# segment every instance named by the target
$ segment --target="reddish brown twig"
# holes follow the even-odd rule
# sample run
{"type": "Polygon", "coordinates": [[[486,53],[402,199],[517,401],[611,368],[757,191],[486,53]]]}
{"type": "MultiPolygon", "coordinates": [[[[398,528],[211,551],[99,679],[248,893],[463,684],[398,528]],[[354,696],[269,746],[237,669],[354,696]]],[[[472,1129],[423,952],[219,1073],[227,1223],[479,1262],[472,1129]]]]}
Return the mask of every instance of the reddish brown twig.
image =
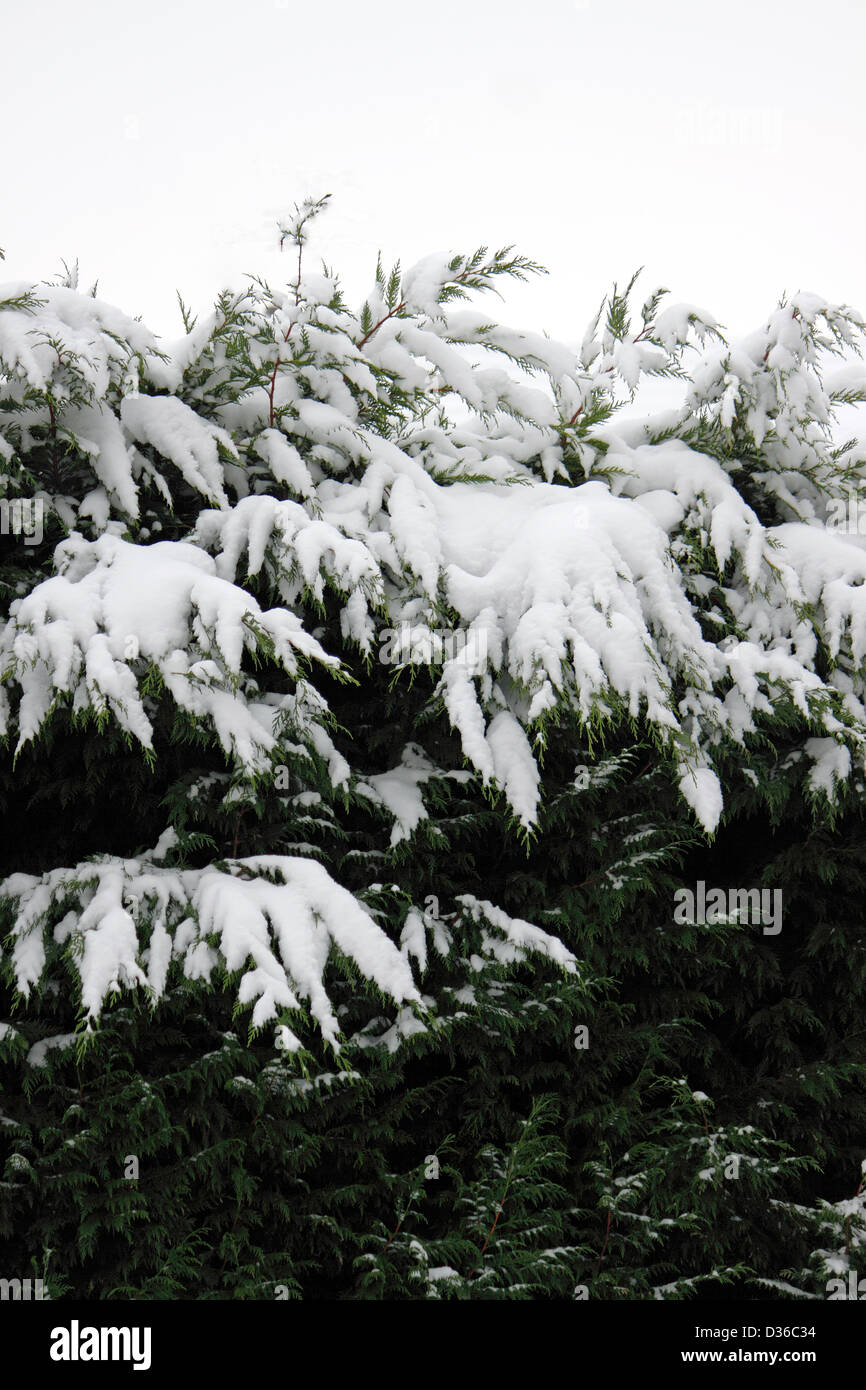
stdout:
{"type": "Polygon", "coordinates": [[[388,321],[405,309],[405,301],[401,301],[396,307],[391,310],[377,322],[359,342],[357,347],[362,348],[375,333],[388,321]]]}
{"type": "Polygon", "coordinates": [[[505,1188],[501,1199],[497,1207],[495,1218],[486,1237],[479,1256],[479,1264],[473,1269],[468,1277],[473,1278],[477,1272],[496,1229],[506,1201],[512,1180],[514,1168],[514,1153],[512,1157],[508,1170],[505,1188]]]}
{"type": "Polygon", "coordinates": [[[605,1253],[608,1245],[611,1227],[611,1209],[608,1207],[607,1215],[604,1242],[600,1253],[598,1259],[596,1267],[596,1277],[598,1276],[605,1253]]]}

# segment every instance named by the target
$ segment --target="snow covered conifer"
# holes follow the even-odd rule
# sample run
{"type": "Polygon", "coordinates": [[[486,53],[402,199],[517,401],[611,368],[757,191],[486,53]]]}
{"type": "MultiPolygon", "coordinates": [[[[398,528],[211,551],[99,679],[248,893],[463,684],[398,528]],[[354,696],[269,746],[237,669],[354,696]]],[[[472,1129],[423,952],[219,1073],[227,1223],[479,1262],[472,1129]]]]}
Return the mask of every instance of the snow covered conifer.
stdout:
{"type": "MultiPolygon", "coordinates": [[[[826,835],[856,840],[864,761],[864,544],[831,524],[835,504],[856,497],[863,446],[835,443],[834,411],[864,398],[859,315],[806,294],[793,297],[747,342],[730,346],[710,314],[653,291],[635,317],[633,281],[607,298],[578,348],[497,323],[475,301],[499,282],[541,269],[510,247],[433,255],[407,271],[378,265],[367,301],[347,306],[334,271],[310,269],[308,241],[327,199],[302,203],[280,229],[291,279],[223,291],[201,320],[182,306],[184,336],[168,343],[76,283],[0,285],[0,447],[4,501],[39,504],[40,538],[7,528],[0,658],[1,800],[14,811],[0,881],[9,1194],[42,1216],[30,1232],[10,1207],[0,1218],[25,1263],[90,1297],[114,1288],[157,1296],[274,1296],[520,1297],[577,1283],[599,1297],[680,1296],[717,1281],[806,1279],[822,1212],[841,1199],[854,1153],[805,1143],[804,1107],[825,1135],[831,1095],[863,1072],[846,1004],[825,1019],[829,1065],[799,1055],[828,998],[801,975],[827,922],[809,923],[791,856],[827,877],[826,835]],[[735,920],[678,927],[669,906],[679,874],[728,875],[720,849],[760,818],[749,872],[782,875],[794,909],[778,947],[735,920]],[[682,405],[650,420],[621,415],[645,374],[683,381],[682,405]],[[516,1154],[527,1167],[484,1248],[471,1242],[516,1154]],[[743,1091],[747,1057],[767,1011],[776,1011],[764,1054],[771,1095],[743,1091]],[[773,1232],[744,1252],[741,1234],[771,1202],[773,1232]],[[809,1189],[807,1174],[833,1150],[832,1191],[809,1189]],[[740,1156],[749,1181],[723,1188],[729,1155],[740,1156]],[[418,1178],[441,1149],[441,1177],[418,1178]]],[[[821,979],[835,982],[861,944],[849,921],[830,942],[821,979]]],[[[862,1109],[851,1101],[842,1146],[851,1145],[862,1109]]]]}

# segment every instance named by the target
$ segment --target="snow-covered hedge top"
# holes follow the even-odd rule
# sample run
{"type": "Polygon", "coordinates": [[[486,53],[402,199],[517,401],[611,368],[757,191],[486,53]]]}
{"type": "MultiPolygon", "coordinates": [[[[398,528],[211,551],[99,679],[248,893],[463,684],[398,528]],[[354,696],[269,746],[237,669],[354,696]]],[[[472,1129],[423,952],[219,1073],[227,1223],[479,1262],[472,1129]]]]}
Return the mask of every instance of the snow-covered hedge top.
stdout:
{"type": "MultiPolygon", "coordinates": [[[[37,736],[60,701],[112,717],[147,750],[153,733],[144,688],[157,674],[172,701],[217,738],[238,777],[260,777],[288,736],[327,761],[334,786],[357,784],[378,796],[361,756],[352,768],[335,748],[314,672],[354,650],[376,661],[383,628],[407,632],[418,654],[444,629],[461,629],[464,641],[435,658],[441,698],[462,745],[465,767],[502,791],[524,831],[536,824],[542,792],[538,760],[550,718],[646,720],[701,826],[712,833],[724,807],[713,758],[723,740],[741,744],[780,703],[803,714],[813,789],[832,796],[836,781],[862,771],[866,728],[866,555],[860,535],[829,524],[857,494],[865,446],[834,441],[834,410],[866,399],[860,315],[807,293],[792,297],[748,340],[729,347],[714,319],[692,305],[670,305],[660,289],[632,314],[632,284],[608,297],[578,348],[505,327],[460,301],[504,275],[523,276],[538,268],[510,250],[430,258],[402,275],[378,270],[374,292],[357,313],[345,305],[334,275],[303,272],[282,291],[259,281],[220,300],[174,344],[74,284],[0,286],[0,452],[6,498],[36,496],[69,533],[55,551],[53,575],[22,582],[0,636],[0,729],[20,747],[37,736]],[[683,379],[683,405],[651,420],[612,418],[646,373],[683,379]],[[329,594],[340,601],[343,652],[327,651],[301,617],[329,594]],[[264,652],[289,677],[290,693],[263,690],[243,666],[244,652],[264,652]],[[274,599],[264,608],[245,587],[251,578],[274,599]],[[182,538],[159,539],[169,522],[182,538]]],[[[424,814],[419,788],[402,768],[407,795],[382,797],[406,836],[424,814]]],[[[315,207],[306,206],[284,234],[300,244],[315,207]]],[[[411,998],[409,982],[387,977],[396,998],[411,998]]]]}

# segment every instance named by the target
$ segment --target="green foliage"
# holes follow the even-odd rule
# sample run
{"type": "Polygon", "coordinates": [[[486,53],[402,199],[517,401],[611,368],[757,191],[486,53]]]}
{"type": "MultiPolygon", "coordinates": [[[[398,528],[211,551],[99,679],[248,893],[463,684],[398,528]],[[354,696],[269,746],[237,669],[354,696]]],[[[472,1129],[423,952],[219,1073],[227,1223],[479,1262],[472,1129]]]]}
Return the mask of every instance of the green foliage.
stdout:
{"type": "MultiPolygon", "coordinates": [[[[697,831],[646,718],[610,698],[585,718],[558,706],[532,729],[543,775],[540,821],[529,834],[499,790],[468,769],[441,698],[439,661],[386,667],[345,632],[346,582],[335,569],[306,570],[274,531],[240,552],[237,584],[264,605],[289,607],[341,662],[302,690],[328,698],[317,742],[282,718],[267,769],[243,773],[201,721],[169,703],[164,673],[141,657],[135,669],[153,730],[152,751],[137,746],[108,714],[58,697],[38,735],[16,752],[14,719],[0,759],[0,925],[0,1229],[7,1275],[44,1277],[52,1298],[406,1300],[823,1297],[829,1274],[862,1261],[866,1230],[861,1189],[866,1083],[866,855],[860,782],[819,799],[806,783],[803,749],[826,697],[781,694],[740,748],[717,740],[725,813],[714,839],[697,831]],[[413,959],[424,1005],[400,1010],[338,953],[324,975],[340,1026],[340,1050],[322,1039],[303,1008],[279,1015],[300,1041],[283,1054],[237,1003],[240,969],[197,980],[173,960],[162,996],[114,985],[97,1025],[76,1004],[77,963],[63,924],[104,856],[142,856],[171,827],[165,862],[179,871],[210,865],[235,873],[243,857],[290,855],[320,863],[413,959]],[[28,994],[18,988],[11,958],[15,875],[85,863],[81,882],[41,910],[50,937],[48,970],[28,994]],[[785,931],[775,939],[740,921],[674,923],[673,891],[696,883],[785,885],[785,931]],[[394,768],[416,739],[430,762],[422,819],[409,837],[390,836],[393,818],[359,775],[335,783],[329,764],[363,751],[368,778],[394,768]],[[490,944],[489,904],[560,939],[577,968],[490,944]]],[[[684,378],[688,335],[719,340],[716,325],[691,311],[678,328],[659,327],[665,289],[648,295],[633,335],[635,277],[605,300],[582,345],[582,382],[561,382],[539,342],[480,320],[449,329],[439,308],[542,269],[509,246],[451,257],[426,308],[411,302],[402,268],[376,265],[374,289],[355,315],[327,269],[318,299],[306,293],[302,253],[327,197],[298,204],[279,235],[299,256],[293,282],[223,293],[202,325],[178,296],[189,350],[170,387],[166,355],[112,329],[102,398],[115,407],[133,378],[142,395],[170,395],[231,435],[216,448],[227,491],[237,501],[264,494],[317,511],[314,485],[362,481],[378,442],[403,445],[440,482],[531,484],[538,474],[569,484],[619,476],[604,429],[633,384],[613,366],[615,349],[645,350],[644,372],[684,378]],[[435,319],[446,346],[471,345],[543,380],[551,397],[553,465],[533,444],[505,475],[499,446],[527,419],[520,394],[500,386],[476,412],[503,432],[455,449],[446,469],[430,440],[455,435],[444,401],[461,397],[443,364],[423,380],[363,352],[386,326],[428,330],[435,319]],[[339,395],[358,411],[349,443],[303,431],[303,409],[339,395]],[[292,441],[300,468],[278,478],[261,450],[273,434],[292,441]]],[[[851,485],[859,461],[788,394],[793,372],[772,363],[778,320],[748,382],[724,353],[708,386],[646,440],[677,439],[720,463],[765,523],[821,514],[823,499],[851,485]],[[762,435],[753,408],[772,384],[776,425],[762,435]]],[[[93,518],[74,509],[94,489],[93,458],[62,414],[99,398],[90,363],[59,337],[43,338],[51,379],[21,388],[14,364],[0,360],[0,411],[10,451],[3,496],[45,495],[46,535],[38,547],[4,537],[3,610],[50,575],[55,544],[93,518]]],[[[111,524],[137,543],[202,540],[203,490],[150,443],[137,448],[139,514],[108,497],[111,524]]],[[[745,638],[731,575],[696,517],[687,516],[671,543],[707,637],[745,638]]],[[[296,693],[264,628],[248,619],[252,642],[232,683],[249,696],[296,693]]],[[[828,311],[805,334],[808,352],[836,352],[855,333],[855,316],[828,311]]],[[[34,314],[39,297],[28,291],[0,303],[0,312],[34,314]]],[[[853,658],[823,648],[818,660],[848,675],[853,658]]],[[[390,596],[365,579],[370,611],[380,616],[390,596]]],[[[146,900],[139,927],[152,944],[156,905],[146,900]]],[[[446,625],[455,621],[441,592],[430,603],[446,625]]],[[[833,393],[836,405],[865,399],[853,386],[833,393]]]]}

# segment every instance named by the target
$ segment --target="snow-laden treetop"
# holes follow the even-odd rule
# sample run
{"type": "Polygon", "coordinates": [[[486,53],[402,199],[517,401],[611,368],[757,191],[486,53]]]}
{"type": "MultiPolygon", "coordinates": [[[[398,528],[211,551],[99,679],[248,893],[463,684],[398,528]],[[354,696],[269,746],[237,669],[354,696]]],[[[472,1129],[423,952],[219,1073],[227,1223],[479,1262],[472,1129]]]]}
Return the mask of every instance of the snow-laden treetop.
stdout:
{"type": "MultiPolygon", "coordinates": [[[[155,703],[166,699],[222,747],[235,789],[259,785],[293,751],[325,763],[332,788],[375,799],[393,818],[382,845],[410,838],[426,815],[422,790],[430,777],[471,776],[504,796],[523,832],[532,833],[543,796],[543,757],[550,720],[601,731],[613,720],[643,721],[702,828],[714,832],[724,808],[715,762],[720,746],[741,746],[780,710],[801,723],[811,791],[833,798],[838,782],[862,775],[866,729],[866,551],[856,526],[838,526],[856,508],[866,445],[837,440],[836,413],[866,399],[861,315],[808,293],[791,296],[747,340],[730,346],[712,316],[657,289],[634,311],[634,281],[605,300],[578,347],[498,324],[471,296],[540,268],[508,249],[432,256],[406,272],[377,270],[374,290],[359,310],[346,305],[333,272],[310,273],[301,254],[320,201],[301,206],[282,234],[297,250],[297,275],[284,289],[254,279],[244,291],[227,293],[176,342],[168,342],[75,283],[0,285],[0,475],[6,499],[36,498],[61,535],[50,574],[21,570],[0,638],[0,728],[20,751],[63,706],[116,724],[150,754],[155,703]],[[316,675],[379,660],[384,630],[403,632],[400,662],[434,666],[437,692],[462,748],[462,765],[438,769],[417,754],[374,776],[361,745],[341,752],[316,675]],[[682,404],[655,418],[614,419],[647,374],[682,380],[682,404]],[[340,641],[327,646],[314,618],[328,604],[338,604],[340,641]],[[259,659],[280,677],[264,684],[252,673],[259,659]],[[443,648],[442,631],[462,636],[443,648]]],[[[397,1001],[421,998],[380,927],[335,904],[303,858],[279,864],[250,907],[251,939],[270,921],[281,948],[255,961],[256,1022],[275,1017],[298,993],[315,999],[331,928],[316,936],[318,892],[343,921],[341,949],[397,1001]],[[278,903],[306,903],[318,966],[294,959],[278,903]],[[383,937],[378,963],[368,955],[368,928],[383,937]]],[[[144,980],[158,993],[171,945],[151,939],[141,960],[130,861],[111,861],[66,929],[83,935],[85,967],[113,921],[114,945],[84,981],[84,1003],[93,1016],[117,982],[144,980]]],[[[16,874],[1,890],[24,904],[15,937],[21,989],[39,979],[37,937],[81,867],[41,878],[16,874]]],[[[208,964],[215,909],[206,872],[163,891],[184,906],[172,943],[194,971],[208,964]]],[[[317,1017],[335,1040],[331,1007],[318,998],[317,1017]]],[[[246,958],[233,937],[222,959],[246,958]]]]}

